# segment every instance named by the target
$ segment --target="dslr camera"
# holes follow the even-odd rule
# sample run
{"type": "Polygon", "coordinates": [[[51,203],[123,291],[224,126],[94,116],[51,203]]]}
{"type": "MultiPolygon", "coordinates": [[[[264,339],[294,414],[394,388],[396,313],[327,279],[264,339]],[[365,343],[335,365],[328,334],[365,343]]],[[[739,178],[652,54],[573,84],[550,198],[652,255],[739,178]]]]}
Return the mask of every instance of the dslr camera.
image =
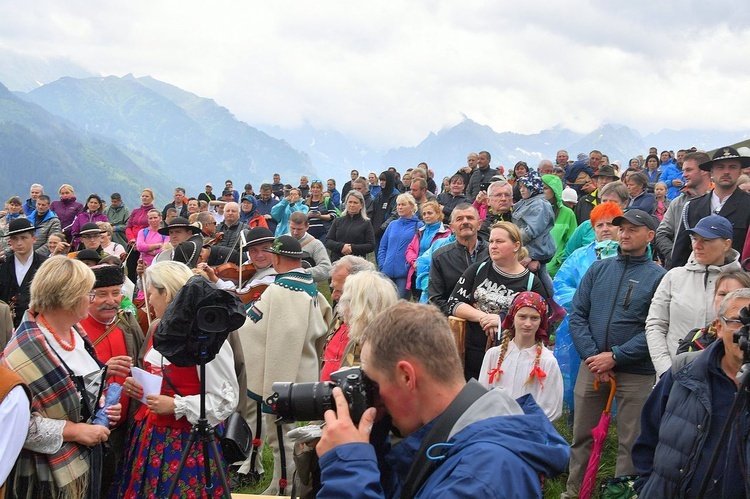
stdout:
{"type": "Polygon", "coordinates": [[[359,367],[343,368],[331,374],[331,381],[306,383],[276,382],[271,386],[275,393],[265,401],[284,422],[320,420],[324,418],[324,414],[328,409],[336,410],[335,401],[332,394],[333,388],[338,386],[342,391],[348,403],[350,416],[354,423],[358,424],[363,414],[367,408],[373,405],[375,392],[373,384],[359,367]]]}

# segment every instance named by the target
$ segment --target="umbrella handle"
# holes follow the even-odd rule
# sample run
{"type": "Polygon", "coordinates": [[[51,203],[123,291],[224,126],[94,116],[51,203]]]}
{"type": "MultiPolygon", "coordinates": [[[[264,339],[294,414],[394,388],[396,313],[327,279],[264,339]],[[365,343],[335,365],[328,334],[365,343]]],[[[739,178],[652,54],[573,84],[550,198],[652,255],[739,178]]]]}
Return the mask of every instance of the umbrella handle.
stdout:
{"type": "MultiPolygon", "coordinates": [[[[616,383],[614,378],[610,377],[610,393],[608,399],[607,404],[603,412],[607,414],[611,413],[611,406],[615,395],[616,389],[616,383]]],[[[598,391],[599,387],[598,380],[595,379],[593,385],[594,390],[598,391]]]]}

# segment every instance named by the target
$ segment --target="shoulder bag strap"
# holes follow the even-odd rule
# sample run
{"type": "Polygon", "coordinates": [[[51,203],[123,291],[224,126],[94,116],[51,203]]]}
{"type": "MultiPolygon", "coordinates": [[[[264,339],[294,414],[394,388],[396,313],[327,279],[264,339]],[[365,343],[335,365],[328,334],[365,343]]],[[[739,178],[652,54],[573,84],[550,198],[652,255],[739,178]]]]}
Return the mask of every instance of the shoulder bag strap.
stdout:
{"type": "Polygon", "coordinates": [[[533,284],[534,280],[534,275],[530,270],[529,272],[527,284],[527,291],[532,291],[533,284]]]}
{"type": "Polygon", "coordinates": [[[486,389],[472,378],[453,401],[439,417],[423,441],[408,472],[401,497],[409,499],[413,498],[437,467],[438,461],[428,458],[427,454],[430,447],[435,444],[446,441],[455,423],[470,406],[483,395],[487,393],[486,389]]]}
{"type": "Polygon", "coordinates": [[[93,342],[92,341],[92,346],[95,347],[102,341],[117,327],[119,320],[119,314],[118,314],[112,324],[109,325],[109,326],[102,335],[93,342]]]}

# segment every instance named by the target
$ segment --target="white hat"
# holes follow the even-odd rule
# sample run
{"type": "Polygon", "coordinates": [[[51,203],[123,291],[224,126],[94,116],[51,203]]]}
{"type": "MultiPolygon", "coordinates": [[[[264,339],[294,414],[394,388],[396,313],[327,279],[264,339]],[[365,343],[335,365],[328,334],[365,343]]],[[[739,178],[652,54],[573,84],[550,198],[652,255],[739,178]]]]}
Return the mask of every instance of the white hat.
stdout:
{"type": "Polygon", "coordinates": [[[578,195],[574,188],[569,187],[565,187],[562,193],[562,198],[563,202],[570,202],[577,203],[578,201],[578,195]]]}

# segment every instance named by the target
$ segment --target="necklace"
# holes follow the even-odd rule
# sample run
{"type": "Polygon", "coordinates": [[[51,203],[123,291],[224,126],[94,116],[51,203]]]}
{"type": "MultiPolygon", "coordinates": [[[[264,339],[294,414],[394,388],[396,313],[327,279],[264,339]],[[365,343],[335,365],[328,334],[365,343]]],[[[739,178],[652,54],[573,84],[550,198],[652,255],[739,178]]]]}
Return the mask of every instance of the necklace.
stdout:
{"type": "Polygon", "coordinates": [[[43,326],[51,333],[53,337],[64,350],[69,351],[73,351],[75,348],[75,333],[71,334],[71,342],[69,343],[60,338],[60,337],[49,324],[41,314],[38,317],[43,326]]]}

